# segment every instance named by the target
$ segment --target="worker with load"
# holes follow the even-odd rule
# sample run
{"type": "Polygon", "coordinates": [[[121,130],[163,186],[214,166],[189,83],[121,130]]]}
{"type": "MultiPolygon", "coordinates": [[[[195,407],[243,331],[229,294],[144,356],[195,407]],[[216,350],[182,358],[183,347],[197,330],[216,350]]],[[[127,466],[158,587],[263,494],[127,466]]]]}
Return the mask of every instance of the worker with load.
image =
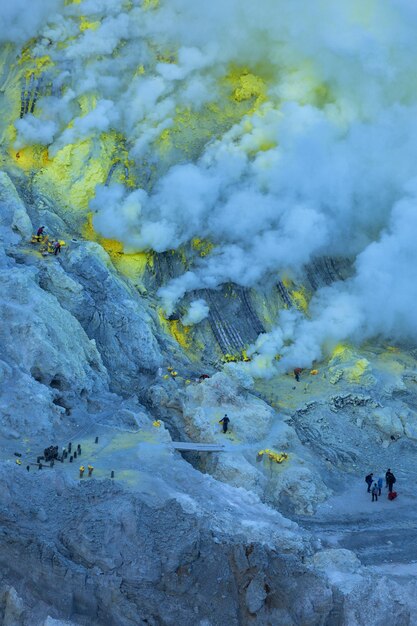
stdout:
{"type": "Polygon", "coordinates": [[[31,243],[36,244],[36,243],[40,244],[39,249],[40,253],[44,256],[46,256],[49,254],[57,255],[61,252],[62,246],[66,245],[65,241],[59,240],[54,240],[50,241],[48,234],[44,233],[45,226],[40,226],[37,231],[37,233],[32,235],[31,243]]]}
{"type": "Polygon", "coordinates": [[[43,242],[46,236],[47,236],[45,232],[44,233],[45,226],[41,226],[37,229],[36,234],[32,234],[31,241],[31,243],[35,244],[38,243],[38,244],[43,242]]]}
{"type": "Polygon", "coordinates": [[[296,367],[298,368],[294,368],[294,375],[297,382],[301,381],[300,380],[300,375],[302,372],[303,371],[302,368],[296,367]]]}
{"type": "Polygon", "coordinates": [[[396,478],[393,473],[392,473],[390,468],[388,468],[388,469],[385,476],[386,480],[386,487],[388,487],[389,493],[392,493],[393,491],[393,486],[396,481],[396,478]]]}
{"type": "Polygon", "coordinates": [[[223,424],[223,433],[226,433],[228,430],[228,424],[230,421],[229,417],[225,413],[224,417],[218,422],[223,424]]]}

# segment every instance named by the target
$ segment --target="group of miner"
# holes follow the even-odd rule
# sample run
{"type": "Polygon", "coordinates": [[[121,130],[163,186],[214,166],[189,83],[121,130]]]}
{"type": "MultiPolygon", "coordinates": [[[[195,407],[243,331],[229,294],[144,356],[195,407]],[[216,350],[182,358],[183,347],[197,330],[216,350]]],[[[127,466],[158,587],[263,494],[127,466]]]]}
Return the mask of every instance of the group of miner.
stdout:
{"type": "MultiPolygon", "coordinates": [[[[378,496],[381,496],[382,492],[383,478],[374,479],[374,475],[372,471],[365,477],[365,481],[367,484],[367,493],[371,493],[372,497],[372,502],[378,501],[378,496]]],[[[396,481],[396,477],[389,467],[385,474],[385,486],[388,490],[388,499],[393,500],[397,495],[393,488],[396,481]]]]}
{"type": "Polygon", "coordinates": [[[45,226],[40,226],[37,230],[36,235],[32,236],[32,243],[42,244],[46,247],[46,251],[51,251],[56,257],[61,251],[62,243],[58,240],[49,241],[49,237],[45,231],[45,226]]]}

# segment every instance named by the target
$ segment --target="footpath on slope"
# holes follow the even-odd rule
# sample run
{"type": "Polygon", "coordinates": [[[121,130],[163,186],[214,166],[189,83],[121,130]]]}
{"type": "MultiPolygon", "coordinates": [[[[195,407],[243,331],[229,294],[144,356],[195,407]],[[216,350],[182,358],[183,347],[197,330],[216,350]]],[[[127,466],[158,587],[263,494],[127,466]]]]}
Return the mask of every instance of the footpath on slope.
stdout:
{"type": "Polygon", "coordinates": [[[417,517],[416,512],[417,498],[413,481],[410,487],[410,476],[394,468],[397,478],[396,489],[399,496],[393,501],[389,501],[387,497],[388,491],[384,484],[381,495],[376,502],[372,502],[371,494],[367,493],[367,488],[363,477],[352,477],[352,486],[342,494],[334,496],[318,507],[314,515],[310,517],[297,518],[297,522],[322,541],[323,547],[332,548],[343,548],[351,550],[357,555],[363,565],[376,566],[376,571],[400,577],[417,575],[417,517]]]}
{"type": "MultiPolygon", "coordinates": [[[[335,495],[319,506],[313,516],[297,517],[293,520],[321,540],[323,547],[334,548],[345,548],[353,551],[364,565],[380,568],[383,572],[402,577],[417,574],[417,521],[415,512],[417,500],[408,472],[393,468],[397,478],[398,498],[392,502],[387,499],[387,489],[383,486],[382,493],[377,502],[372,502],[363,477],[351,476],[351,485],[344,493],[335,495]]],[[[168,460],[174,454],[175,448],[163,429],[150,425],[148,429],[142,428],[134,432],[96,423],[91,425],[81,437],[72,440],[73,450],[80,444],[82,452],[70,463],[68,458],[62,463],[57,462],[53,468],[45,467],[42,471],[62,471],[69,479],[83,481],[110,478],[112,470],[116,480],[126,487],[152,497],[167,491],[167,485],[161,478],[168,460]],[[88,479],[86,470],[83,478],[79,479],[79,465],[86,467],[89,463],[94,466],[93,476],[88,479]]],[[[9,442],[7,448],[2,448],[10,464],[14,464],[13,443],[9,442]]],[[[240,447],[227,442],[224,448],[224,453],[231,453],[240,447]]],[[[21,470],[25,471],[25,460],[34,454],[23,452],[21,470]]],[[[30,472],[39,472],[36,466],[30,466],[30,472]]],[[[232,509],[240,504],[231,502],[232,509]]]]}

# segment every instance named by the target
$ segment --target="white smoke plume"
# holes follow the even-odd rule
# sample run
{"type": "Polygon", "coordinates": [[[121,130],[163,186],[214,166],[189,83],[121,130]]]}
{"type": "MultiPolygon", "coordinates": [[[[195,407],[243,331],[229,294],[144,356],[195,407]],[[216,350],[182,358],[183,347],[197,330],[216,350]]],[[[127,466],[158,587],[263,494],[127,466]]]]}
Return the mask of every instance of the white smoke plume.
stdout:
{"type": "Polygon", "coordinates": [[[18,132],[14,147],[19,149],[25,146],[38,144],[47,145],[51,144],[58,129],[58,125],[53,120],[49,120],[36,117],[32,114],[28,114],[23,118],[16,121],[15,126],[18,132]]]}
{"type": "Polygon", "coordinates": [[[51,155],[68,143],[115,129],[126,137],[129,156],[140,170],[145,165],[158,171],[158,140],[164,130],[174,130],[179,109],[193,114],[230,103],[231,95],[224,86],[233,67],[259,78],[263,90],[255,92],[245,114],[221,131],[211,126],[204,142],[175,158],[175,151],[150,188],[131,191],[114,184],[99,187],[91,206],[96,213],[94,225],[103,235],[122,240],[127,251],[176,249],[196,237],[209,240],[215,247],[193,269],[160,289],[168,313],[186,292],[200,288],[212,288],[229,281],[251,287],[262,281],[275,281],[284,271],[301,276],[304,265],[321,254],[354,258],[356,274],[352,279],[319,291],[311,303],[308,320],[295,314],[281,316],[278,328],[254,346],[252,369],[259,358],[275,366],[274,354],[282,354],[278,367],[302,366],[321,356],[326,346],[343,339],[359,340],[379,334],[392,338],[417,337],[417,324],[412,313],[417,281],[417,250],[412,236],[416,231],[417,95],[414,62],[417,51],[417,9],[414,0],[319,0],[315,2],[278,0],[211,0],[170,0],[153,10],[136,0],[128,6],[121,0],[86,0],[69,6],[39,33],[50,41],[48,51],[59,69],[66,105],[55,108],[53,97],[40,99],[38,115],[49,122],[44,129],[28,117],[17,124],[20,143],[49,140],[51,155]],[[97,105],[87,114],[79,111],[78,98],[93,94],[97,105]],[[81,17],[95,25],[81,32],[76,25],[81,17]]]}
{"type": "Polygon", "coordinates": [[[97,186],[95,198],[92,201],[90,207],[98,213],[94,216],[94,225],[103,236],[125,242],[125,250],[128,252],[137,250],[139,243],[139,239],[135,231],[137,224],[140,219],[143,201],[146,200],[146,194],[143,190],[139,189],[129,193],[126,192],[122,184],[117,185],[113,185],[109,188],[103,185],[97,186]]]}
{"type": "Polygon", "coordinates": [[[207,317],[209,313],[209,307],[204,299],[198,299],[193,301],[192,301],[190,305],[186,315],[182,319],[182,323],[185,325],[192,325],[197,324],[207,317]]]}
{"type": "Polygon", "coordinates": [[[36,36],[49,19],[58,19],[58,12],[63,10],[64,0],[31,0],[29,4],[26,0],[14,0],[11,2],[3,2],[1,7],[0,16],[0,43],[17,43],[22,44],[32,37],[36,36]]]}

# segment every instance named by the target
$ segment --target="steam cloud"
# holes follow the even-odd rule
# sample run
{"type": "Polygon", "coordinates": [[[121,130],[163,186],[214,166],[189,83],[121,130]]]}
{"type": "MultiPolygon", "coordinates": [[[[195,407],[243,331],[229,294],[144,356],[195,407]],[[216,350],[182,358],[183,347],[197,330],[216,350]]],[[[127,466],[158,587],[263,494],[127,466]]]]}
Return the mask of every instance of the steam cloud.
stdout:
{"type": "Polygon", "coordinates": [[[207,317],[209,312],[209,307],[204,299],[199,299],[192,302],[186,315],[182,318],[182,322],[186,325],[190,325],[197,324],[207,317]]]}
{"type": "MultiPolygon", "coordinates": [[[[64,8],[39,33],[50,42],[48,52],[61,70],[57,76],[63,88],[63,98],[45,97],[40,102],[36,119],[29,115],[17,123],[17,146],[38,142],[49,143],[51,155],[73,141],[114,129],[127,137],[129,154],[140,170],[146,164],[158,170],[157,141],[163,131],[174,128],[178,109],[198,113],[209,105],[224,106],[226,78],[235,66],[259,78],[263,93],[241,118],[192,153],[187,161],[162,167],[154,185],[133,191],[116,184],[98,187],[91,208],[96,211],[94,225],[103,235],[121,240],[127,252],[150,249],[160,252],[177,248],[196,237],[208,239],[215,247],[195,268],[160,289],[168,313],[186,292],[232,281],[249,287],[288,270],[301,277],[304,265],[318,255],[340,255],[354,259],[356,274],[352,279],[318,291],[312,301],[308,320],[295,312],[283,313],[276,329],[256,342],[250,367],[256,373],[265,362],[272,366],[275,353],[283,354],[277,367],[306,366],[321,355],[326,344],[346,339],[361,340],[379,334],[393,338],[417,337],[417,327],[413,307],[417,294],[417,204],[417,85],[415,79],[417,9],[414,0],[320,0],[316,2],[277,0],[211,0],[171,0],[152,10],[134,0],[129,10],[122,0],[87,0],[64,8]],[[78,100],[84,94],[94,94],[98,103],[88,114],[80,115],[78,100]],[[95,25],[80,33],[76,25],[81,16],[95,25]],[[71,45],[58,46],[73,36],[71,45]]],[[[47,11],[42,7],[59,8],[60,2],[36,2],[34,16],[15,23],[16,9],[9,9],[0,37],[17,27],[19,42],[43,24],[47,11]]],[[[191,305],[186,322],[195,323],[207,315],[207,305],[199,300],[191,305]]],[[[45,52],[41,38],[36,50],[39,55],[45,52]]]]}
{"type": "Polygon", "coordinates": [[[14,0],[11,2],[6,2],[2,3],[0,15],[0,43],[18,43],[23,44],[30,38],[37,35],[40,30],[52,16],[56,15],[64,7],[64,0],[31,0],[29,4],[26,0],[14,0]]]}

